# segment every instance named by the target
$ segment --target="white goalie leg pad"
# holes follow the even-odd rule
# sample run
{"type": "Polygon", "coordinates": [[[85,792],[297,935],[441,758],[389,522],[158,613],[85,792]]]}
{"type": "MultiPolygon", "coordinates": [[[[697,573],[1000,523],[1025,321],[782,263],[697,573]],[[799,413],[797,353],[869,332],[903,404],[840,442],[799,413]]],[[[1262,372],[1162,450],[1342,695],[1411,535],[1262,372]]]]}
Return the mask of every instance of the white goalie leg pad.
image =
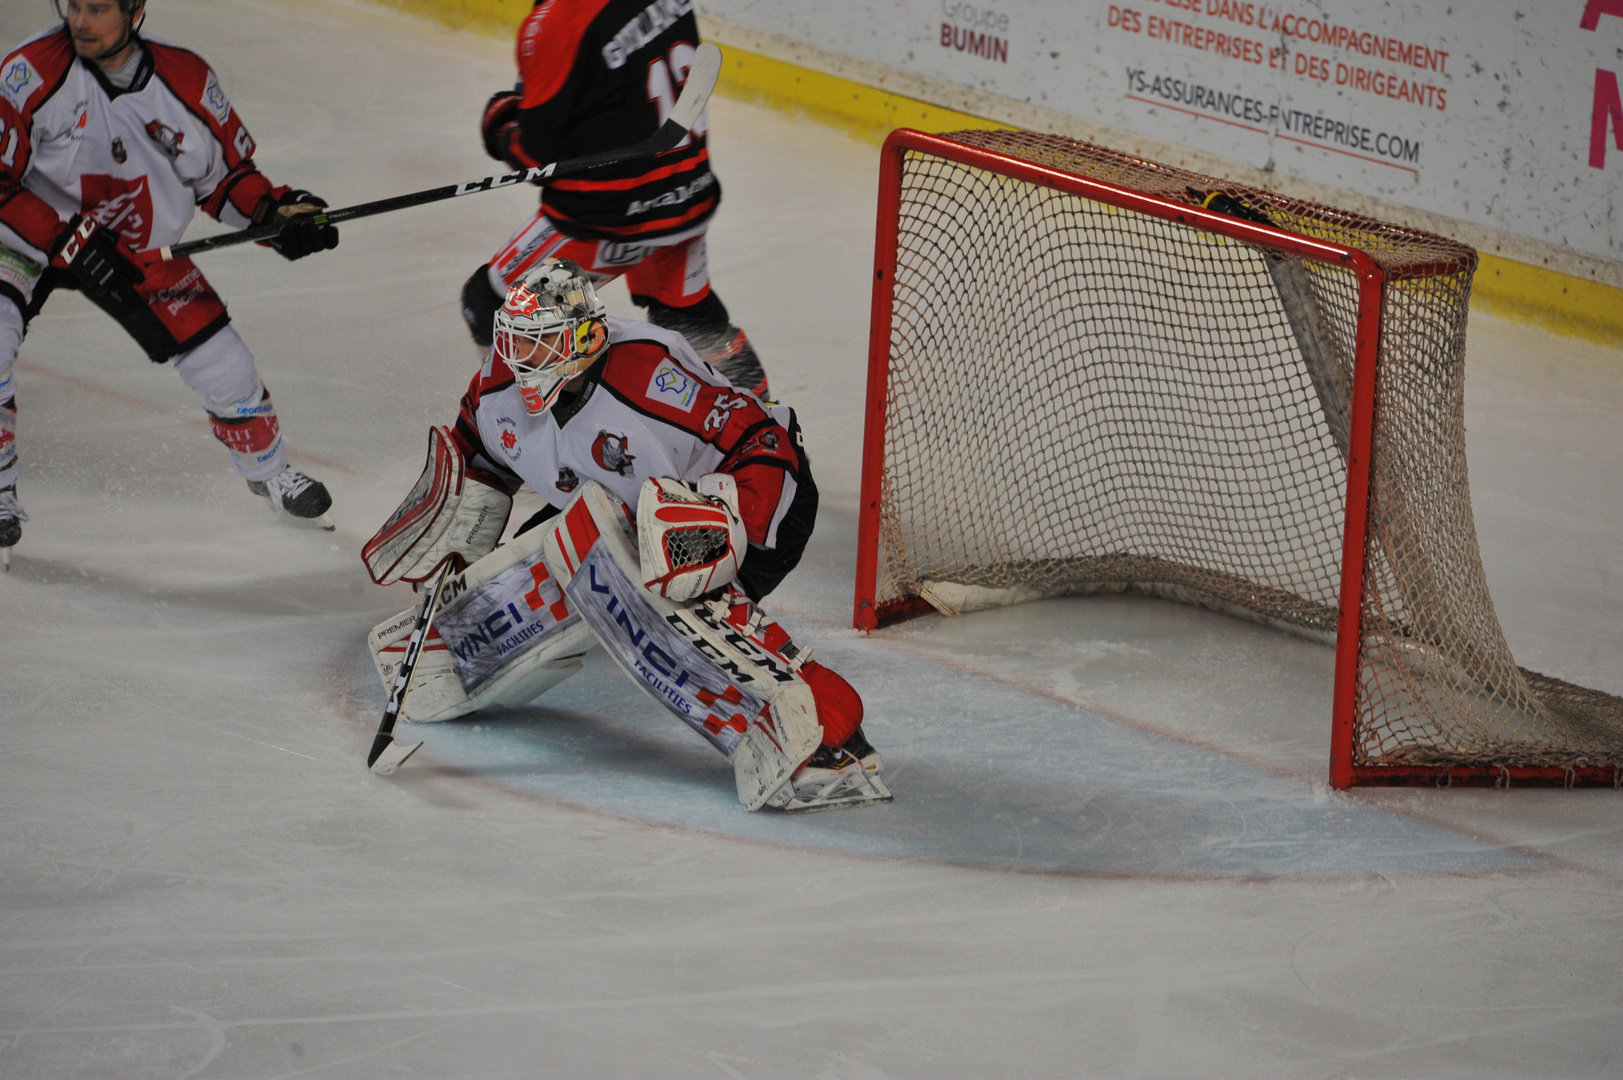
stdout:
{"type": "Polygon", "coordinates": [[[625,504],[600,485],[587,481],[564,512],[546,527],[545,557],[571,603],[592,628],[610,656],[658,702],[733,761],[739,798],[748,811],[759,809],[786,787],[794,770],[819,747],[822,733],[810,687],[785,665],[764,655],[753,657],[691,616],[689,606],[673,602],[641,587],[636,527],[625,504]]]}
{"type": "MultiPolygon", "coordinates": [[[[583,655],[597,644],[592,630],[573,611],[542,557],[543,532],[534,530],[495,550],[444,584],[440,606],[422,652],[399,718],[415,722],[446,721],[492,705],[526,705],[580,669],[583,655]]],[[[415,608],[378,625],[369,637],[369,648],[386,690],[392,686],[415,620],[415,608]]]]}
{"type": "Polygon", "coordinates": [[[437,426],[431,429],[425,469],[404,502],[362,549],[362,556],[372,580],[381,586],[398,581],[421,582],[432,576],[449,555],[456,554],[466,567],[492,551],[505,528],[512,504],[509,494],[466,474],[466,462],[447,428],[437,426]]]}
{"type": "Polygon", "coordinates": [[[699,491],[680,481],[663,478],[647,478],[639,493],[637,516],[641,580],[646,588],[673,602],[686,602],[731,582],[737,573],[742,553],[747,550],[748,538],[737,510],[736,481],[728,474],[708,474],[701,478],[699,491]]]}

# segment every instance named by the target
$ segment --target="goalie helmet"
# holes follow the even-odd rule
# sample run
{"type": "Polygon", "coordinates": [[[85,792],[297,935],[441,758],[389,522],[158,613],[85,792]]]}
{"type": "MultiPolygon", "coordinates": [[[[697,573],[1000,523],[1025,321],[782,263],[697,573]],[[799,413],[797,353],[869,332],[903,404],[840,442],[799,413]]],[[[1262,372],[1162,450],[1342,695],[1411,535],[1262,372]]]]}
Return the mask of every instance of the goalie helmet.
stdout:
{"type": "Polygon", "coordinates": [[[571,260],[546,258],[511,287],[501,308],[494,314],[494,355],[512,371],[527,411],[534,416],[545,412],[555,401],[566,383],[589,368],[609,345],[605,308],[585,270],[571,260]]]}

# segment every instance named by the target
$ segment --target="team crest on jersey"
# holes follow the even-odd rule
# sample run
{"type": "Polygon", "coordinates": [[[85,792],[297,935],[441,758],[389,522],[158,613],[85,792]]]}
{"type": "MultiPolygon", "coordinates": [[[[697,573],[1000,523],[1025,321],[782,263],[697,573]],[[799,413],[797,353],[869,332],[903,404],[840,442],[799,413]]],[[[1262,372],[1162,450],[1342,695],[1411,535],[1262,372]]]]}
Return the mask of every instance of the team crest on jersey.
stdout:
{"type": "Polygon", "coordinates": [[[0,84],[9,100],[18,111],[23,111],[30,90],[38,80],[37,72],[26,58],[17,58],[0,77],[0,84]]]}
{"type": "Polygon", "coordinates": [[[114,231],[135,250],[143,250],[150,240],[153,216],[152,199],[145,176],[127,179],[100,174],[84,174],[80,180],[82,211],[93,217],[108,229],[114,231]]]}
{"type": "Polygon", "coordinates": [[[114,159],[118,164],[123,164],[127,162],[128,158],[128,153],[121,137],[116,137],[112,139],[111,148],[111,152],[114,159]]]}
{"type": "Polygon", "coordinates": [[[184,133],[169,127],[156,120],[151,120],[146,126],[146,130],[149,135],[164,151],[172,159],[176,159],[181,154],[183,149],[184,133]]]}
{"type": "Polygon", "coordinates": [[[573,492],[580,482],[578,475],[571,468],[561,466],[555,486],[561,492],[568,493],[573,492]]]}
{"type": "Polygon", "coordinates": [[[669,360],[663,360],[656,368],[646,392],[647,398],[684,411],[691,411],[697,399],[699,383],[669,360]]]}
{"type": "Polygon", "coordinates": [[[219,124],[223,127],[228,121],[230,114],[231,107],[228,99],[219,85],[214,73],[210,71],[205,87],[201,104],[208,109],[219,124]]]}
{"type": "Polygon", "coordinates": [[[592,447],[593,458],[602,469],[624,476],[634,475],[633,462],[636,457],[628,452],[629,446],[627,437],[623,434],[616,435],[605,430],[601,430],[592,447]]]}

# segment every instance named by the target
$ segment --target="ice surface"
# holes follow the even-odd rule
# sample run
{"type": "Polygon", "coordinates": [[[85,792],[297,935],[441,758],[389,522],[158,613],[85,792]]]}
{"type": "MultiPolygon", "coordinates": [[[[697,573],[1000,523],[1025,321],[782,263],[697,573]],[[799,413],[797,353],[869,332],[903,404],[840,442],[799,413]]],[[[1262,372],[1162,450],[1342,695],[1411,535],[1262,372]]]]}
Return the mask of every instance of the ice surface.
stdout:
{"type": "MultiPolygon", "coordinates": [[[[1210,613],[1123,596],[1056,601],[855,636],[849,622],[877,149],[769,111],[718,101],[712,145],[726,194],[710,247],[714,280],[805,426],[824,502],[817,537],[772,610],[861,690],[898,799],[893,805],[794,818],[739,809],[726,764],[597,659],[535,707],[411,729],[428,745],[387,781],[363,768],[384,696],[365,653],[365,630],[412,598],[368,583],[357,550],[417,476],[428,424],[449,421],[473,363],[456,308],[459,284],[527,215],[532,193],[504,191],[345,226],[339,251],[292,265],[253,247],[203,257],[273,391],[297,462],[333,488],[336,534],[278,522],[235,478],[190,394],[77,296],[57,296],[32,330],[19,368],[25,535],[0,592],[0,1074],[9,1077],[383,1077],[686,1076],[820,1078],[1039,1076],[1615,1076],[1623,1071],[1623,797],[1609,791],[1328,792],[1329,650],[1210,613]]],[[[1623,355],[1474,316],[1468,393],[1472,486],[1488,575],[1511,646],[1524,666],[1623,693],[1623,355]]],[[[492,172],[472,130],[481,101],[512,76],[509,46],[356,5],[300,0],[161,0],[149,28],[208,56],[256,136],[265,171],[344,205],[492,172]]],[[[0,41],[15,42],[48,18],[43,2],[0,9],[0,41]]]]}

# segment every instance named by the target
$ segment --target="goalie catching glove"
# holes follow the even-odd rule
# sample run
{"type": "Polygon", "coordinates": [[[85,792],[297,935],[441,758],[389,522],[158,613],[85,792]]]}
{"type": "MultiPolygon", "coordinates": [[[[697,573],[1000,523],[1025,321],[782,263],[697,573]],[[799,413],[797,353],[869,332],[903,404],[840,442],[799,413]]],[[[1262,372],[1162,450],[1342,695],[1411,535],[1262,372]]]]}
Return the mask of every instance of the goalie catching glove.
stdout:
{"type": "Polygon", "coordinates": [[[637,516],[641,570],[644,586],[655,594],[681,604],[731,583],[747,550],[747,535],[738,511],[736,480],[728,474],[712,473],[700,477],[697,492],[689,485],[673,479],[651,478],[645,481],[639,494],[637,516]]]}
{"type": "Polygon", "coordinates": [[[402,581],[417,583],[427,580],[448,558],[460,559],[459,568],[471,565],[494,549],[511,512],[512,498],[506,491],[468,471],[465,457],[446,427],[433,427],[424,471],[404,502],[362,549],[362,556],[372,580],[380,586],[402,581]]]}

